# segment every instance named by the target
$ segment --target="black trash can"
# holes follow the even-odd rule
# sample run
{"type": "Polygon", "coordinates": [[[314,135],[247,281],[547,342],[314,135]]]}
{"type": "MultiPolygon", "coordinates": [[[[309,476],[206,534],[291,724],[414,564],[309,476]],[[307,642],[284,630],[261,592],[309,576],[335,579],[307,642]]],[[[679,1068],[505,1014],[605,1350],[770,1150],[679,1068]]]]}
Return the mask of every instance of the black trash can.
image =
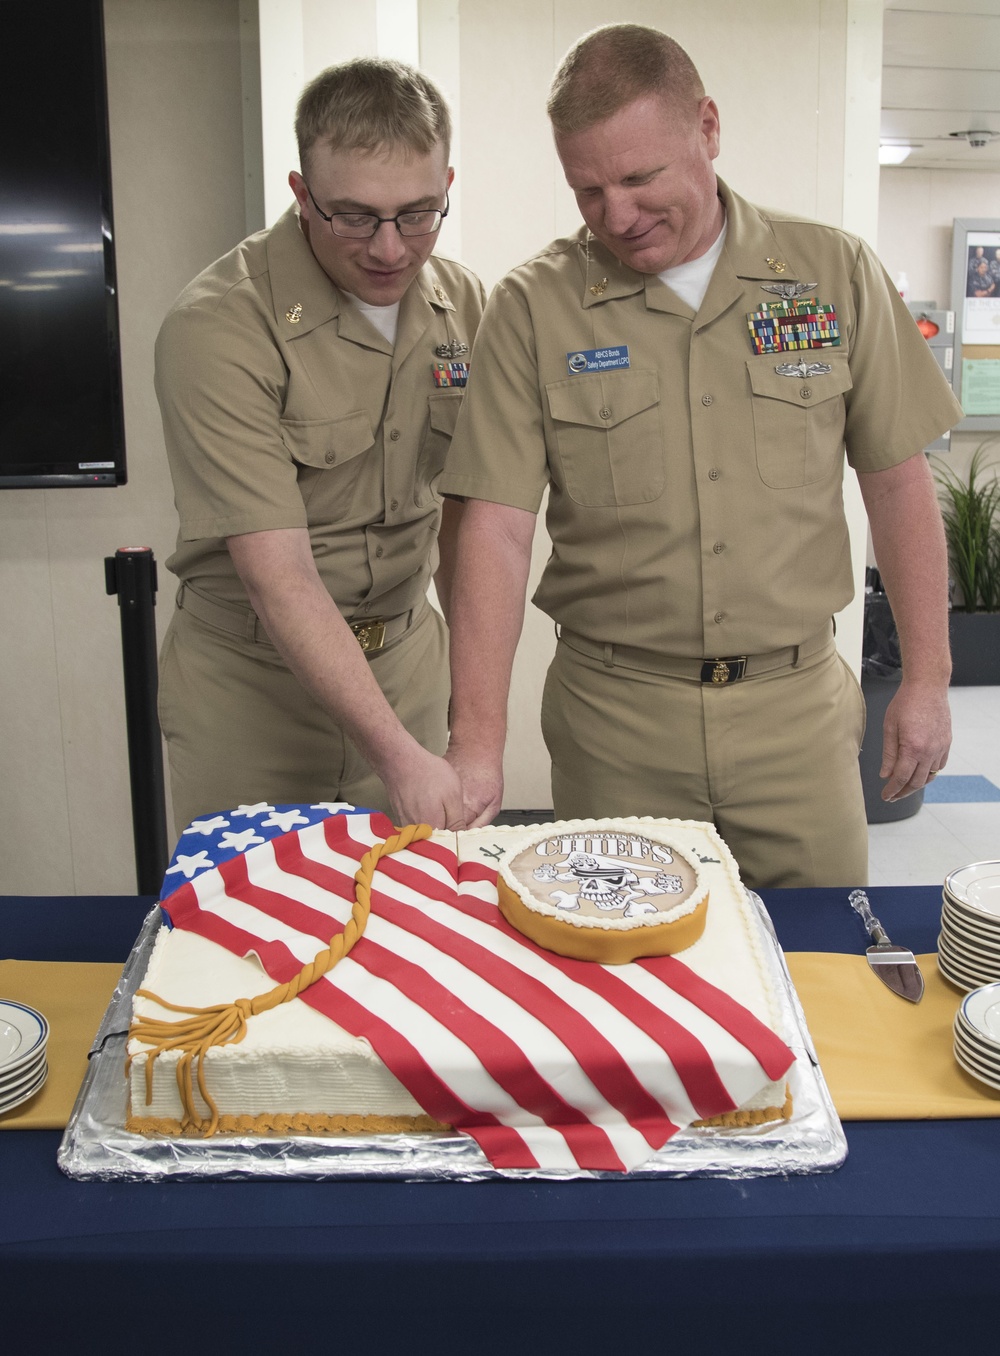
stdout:
{"type": "Polygon", "coordinates": [[[878,571],[870,567],[866,573],[861,685],[867,708],[866,731],[859,759],[867,820],[870,824],[902,820],[914,816],[923,804],[923,789],[895,802],[885,802],[881,797],[883,782],[879,775],[882,756],[883,725],[887,709],[903,676],[898,636],[888,599],[883,589],[878,571]]]}

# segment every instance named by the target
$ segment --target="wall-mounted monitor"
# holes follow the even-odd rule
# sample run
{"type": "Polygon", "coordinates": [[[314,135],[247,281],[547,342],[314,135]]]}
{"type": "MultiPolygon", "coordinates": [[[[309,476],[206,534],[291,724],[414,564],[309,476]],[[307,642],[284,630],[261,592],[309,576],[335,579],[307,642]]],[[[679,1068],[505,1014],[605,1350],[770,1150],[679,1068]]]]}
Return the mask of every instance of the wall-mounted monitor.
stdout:
{"type": "Polygon", "coordinates": [[[0,0],[0,488],[119,485],[126,479],[102,10],[101,0],[0,0]]]}

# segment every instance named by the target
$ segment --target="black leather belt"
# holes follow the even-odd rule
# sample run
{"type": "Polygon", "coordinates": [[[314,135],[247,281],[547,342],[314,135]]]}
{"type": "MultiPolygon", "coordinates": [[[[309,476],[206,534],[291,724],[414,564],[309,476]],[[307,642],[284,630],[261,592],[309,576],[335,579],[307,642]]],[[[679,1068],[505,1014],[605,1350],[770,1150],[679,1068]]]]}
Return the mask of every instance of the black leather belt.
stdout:
{"type": "Polygon", "coordinates": [[[600,661],[607,667],[618,667],[694,681],[715,686],[727,685],[784,668],[793,668],[833,643],[833,628],[831,623],[819,633],[802,644],[759,654],[697,658],[672,657],[633,647],[596,642],[564,628],[558,630],[559,638],[573,650],[600,661]]]}

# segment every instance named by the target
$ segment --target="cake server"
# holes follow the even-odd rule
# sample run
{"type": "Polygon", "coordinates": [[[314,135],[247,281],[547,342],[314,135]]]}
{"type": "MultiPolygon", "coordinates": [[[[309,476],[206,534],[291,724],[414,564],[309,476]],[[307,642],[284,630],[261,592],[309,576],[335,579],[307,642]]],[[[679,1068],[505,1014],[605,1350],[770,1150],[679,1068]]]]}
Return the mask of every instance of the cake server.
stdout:
{"type": "Polygon", "coordinates": [[[914,1003],[919,1002],[924,992],[924,981],[912,951],[892,944],[877,918],[873,915],[867,895],[863,890],[853,890],[848,897],[853,909],[860,915],[870,936],[875,944],[867,949],[867,958],[870,966],[875,973],[894,993],[914,1003]]]}

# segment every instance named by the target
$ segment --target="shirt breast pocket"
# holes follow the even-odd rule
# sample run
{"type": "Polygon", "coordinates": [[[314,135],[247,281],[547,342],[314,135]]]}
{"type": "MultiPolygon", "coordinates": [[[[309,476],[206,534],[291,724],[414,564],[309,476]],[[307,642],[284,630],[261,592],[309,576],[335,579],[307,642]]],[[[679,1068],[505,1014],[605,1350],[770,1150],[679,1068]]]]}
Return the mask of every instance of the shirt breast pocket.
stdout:
{"type": "Polygon", "coordinates": [[[662,493],[665,481],[665,452],[657,372],[638,369],[582,376],[546,385],[549,412],[554,426],[558,459],[569,496],[581,506],[605,507],[653,502],[662,493]]]}
{"type": "Polygon", "coordinates": [[[776,358],[791,366],[799,361],[796,354],[768,355],[766,361],[747,362],[753,396],[752,403],[757,466],[761,480],[772,489],[796,488],[821,481],[842,467],[846,409],[844,397],[851,390],[852,380],[846,356],[820,350],[803,361],[829,364],[831,371],[811,376],[793,376],[778,374],[776,358]]]}
{"type": "Polygon", "coordinates": [[[284,444],[297,467],[299,486],[304,501],[308,506],[319,485],[335,494],[334,502],[342,508],[349,504],[366,459],[361,455],[373,447],[375,439],[368,413],[357,411],[338,419],[322,420],[281,419],[281,433],[284,444]]]}
{"type": "Polygon", "coordinates": [[[417,469],[417,492],[419,496],[421,490],[432,490],[435,482],[442,472],[456,424],[465,388],[454,388],[431,394],[428,398],[428,420],[418,456],[417,469]]]}

